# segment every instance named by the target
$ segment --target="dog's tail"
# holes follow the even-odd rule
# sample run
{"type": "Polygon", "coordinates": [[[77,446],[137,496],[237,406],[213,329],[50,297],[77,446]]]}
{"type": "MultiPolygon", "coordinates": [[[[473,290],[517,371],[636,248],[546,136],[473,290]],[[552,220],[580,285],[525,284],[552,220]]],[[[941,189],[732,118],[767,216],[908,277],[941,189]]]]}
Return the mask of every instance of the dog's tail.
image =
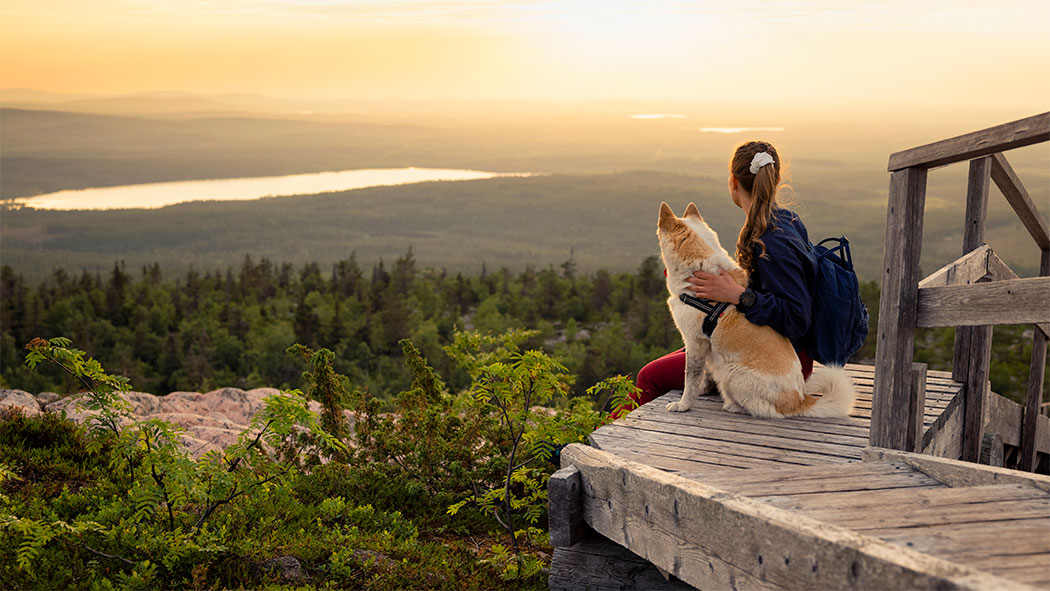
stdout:
{"type": "Polygon", "coordinates": [[[846,417],[852,411],[856,397],[855,387],[847,373],[842,367],[832,366],[817,367],[805,384],[805,396],[803,402],[794,416],[819,417],[825,418],[836,417],[846,417]],[[812,396],[819,393],[820,397],[812,396]]]}

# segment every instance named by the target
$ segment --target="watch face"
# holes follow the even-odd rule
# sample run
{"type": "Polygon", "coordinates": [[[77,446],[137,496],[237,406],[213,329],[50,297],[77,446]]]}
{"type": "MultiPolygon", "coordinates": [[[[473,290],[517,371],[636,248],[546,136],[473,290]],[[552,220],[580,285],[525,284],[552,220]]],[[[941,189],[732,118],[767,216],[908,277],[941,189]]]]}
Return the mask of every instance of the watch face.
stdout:
{"type": "Polygon", "coordinates": [[[749,289],[743,292],[740,297],[740,302],[743,306],[748,307],[754,304],[755,300],[755,296],[753,292],[749,289]]]}

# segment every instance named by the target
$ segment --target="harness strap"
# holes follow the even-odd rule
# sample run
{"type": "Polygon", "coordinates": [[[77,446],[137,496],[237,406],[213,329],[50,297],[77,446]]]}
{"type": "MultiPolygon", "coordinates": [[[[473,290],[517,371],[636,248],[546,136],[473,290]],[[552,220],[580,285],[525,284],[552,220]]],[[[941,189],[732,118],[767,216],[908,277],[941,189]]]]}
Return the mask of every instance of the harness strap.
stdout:
{"type": "Polygon", "coordinates": [[[702,325],[702,329],[705,335],[710,337],[715,329],[719,319],[724,312],[730,305],[728,302],[714,302],[684,293],[680,295],[680,301],[705,313],[706,315],[702,325]]]}

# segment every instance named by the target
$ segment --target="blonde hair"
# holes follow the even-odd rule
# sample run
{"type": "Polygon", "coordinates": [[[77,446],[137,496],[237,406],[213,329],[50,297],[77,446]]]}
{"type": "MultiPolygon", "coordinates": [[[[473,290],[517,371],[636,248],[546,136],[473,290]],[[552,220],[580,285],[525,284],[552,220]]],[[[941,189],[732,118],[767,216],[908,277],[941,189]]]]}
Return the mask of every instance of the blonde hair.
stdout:
{"type": "Polygon", "coordinates": [[[750,273],[754,270],[755,264],[752,246],[757,243],[760,248],[759,257],[767,257],[765,245],[760,238],[766,231],[772,219],[772,212],[781,206],[777,200],[777,191],[781,178],[781,160],[775,148],[767,142],[751,141],[737,147],[730,162],[730,171],[741,185],[751,196],[751,203],[737,241],[736,256],[738,264],[750,273]],[[768,152],[775,162],[759,169],[757,173],[751,173],[750,167],[754,156],[761,152],[768,152]]]}

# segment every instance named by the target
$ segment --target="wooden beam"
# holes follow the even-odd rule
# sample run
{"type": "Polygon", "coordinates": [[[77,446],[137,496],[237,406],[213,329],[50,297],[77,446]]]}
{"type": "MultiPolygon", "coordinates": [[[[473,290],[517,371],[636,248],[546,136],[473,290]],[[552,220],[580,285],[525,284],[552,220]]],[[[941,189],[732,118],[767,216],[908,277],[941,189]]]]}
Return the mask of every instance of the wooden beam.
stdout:
{"type": "Polygon", "coordinates": [[[877,340],[870,436],[869,440],[872,445],[897,449],[909,449],[908,434],[904,427],[912,423],[909,418],[901,415],[912,410],[912,366],[916,320],[916,302],[922,239],[927,173],[925,169],[911,168],[895,172],[891,175],[887,219],[877,340]]]}
{"type": "MultiPolygon", "coordinates": [[[[978,248],[984,241],[986,223],[991,164],[990,157],[970,160],[968,180],[962,252],[964,256],[978,248]]],[[[966,383],[970,362],[971,349],[975,328],[966,326],[956,327],[952,363],[953,379],[966,383]]],[[[985,276],[987,273],[987,257],[985,257],[984,266],[985,276]]]]}
{"type": "Polygon", "coordinates": [[[1042,216],[1009,163],[1003,154],[997,153],[992,156],[991,177],[1003,194],[1039,247],[1044,250],[1050,249],[1050,234],[1046,221],[1042,216]]]}
{"type": "Polygon", "coordinates": [[[563,460],[579,468],[583,484],[585,519],[593,529],[691,585],[704,589],[841,589],[886,588],[921,589],[950,588],[964,589],[1027,588],[1022,584],[857,533],[853,531],[640,464],[575,443],[562,450],[563,460]]]}
{"type": "Polygon", "coordinates": [[[1015,324],[1039,324],[1050,323],[1050,277],[1036,277],[997,281],[968,285],[924,288],[918,291],[916,322],[919,327],[968,326],[1015,324]]]}
{"type": "Polygon", "coordinates": [[[1019,484],[1050,492],[1050,476],[1035,474],[1027,474],[1016,470],[980,465],[956,460],[894,450],[869,447],[863,451],[863,461],[898,463],[907,464],[952,487],[964,487],[1011,484],[1019,484]]]}
{"type": "Polygon", "coordinates": [[[619,545],[591,531],[587,539],[571,547],[555,546],[548,579],[550,591],[619,591],[625,589],[638,589],[656,591],[695,591],[694,587],[677,580],[667,581],[652,564],[619,545]]]}
{"type": "Polygon", "coordinates": [[[1023,119],[895,153],[890,156],[888,166],[890,173],[914,167],[929,168],[973,159],[1012,149],[1050,140],[1050,111],[1023,119]]]}
{"type": "Polygon", "coordinates": [[[570,547],[581,541],[588,533],[589,529],[583,520],[582,511],[582,494],[579,471],[573,465],[559,470],[552,474],[548,482],[549,527],[550,543],[552,547],[570,547]]]}
{"type": "Polygon", "coordinates": [[[908,436],[908,447],[910,451],[922,452],[923,443],[924,415],[926,393],[927,365],[922,363],[912,363],[912,390],[910,400],[911,406],[908,413],[909,422],[907,430],[908,436]]]}
{"type": "Polygon", "coordinates": [[[954,285],[967,285],[975,283],[987,278],[989,274],[989,256],[995,256],[990,247],[983,245],[954,261],[942,267],[921,281],[918,285],[919,289],[930,287],[942,287],[954,285]]]}
{"type": "MultiPolygon", "coordinates": [[[[1038,445],[1037,438],[1042,400],[1047,346],[1047,336],[1046,331],[1035,330],[1033,338],[1033,347],[1031,356],[1027,395],[1021,439],[1021,447],[1018,465],[1021,470],[1032,471],[1036,468],[1036,456],[1038,445]]],[[[1050,276],[1050,249],[1043,248],[1041,255],[1040,276],[1050,276]]]]}
{"type": "Polygon", "coordinates": [[[985,425],[988,414],[987,403],[990,392],[989,374],[992,333],[992,326],[980,326],[972,330],[966,375],[964,395],[964,409],[961,452],[961,460],[975,462],[979,460],[985,425]]]}

